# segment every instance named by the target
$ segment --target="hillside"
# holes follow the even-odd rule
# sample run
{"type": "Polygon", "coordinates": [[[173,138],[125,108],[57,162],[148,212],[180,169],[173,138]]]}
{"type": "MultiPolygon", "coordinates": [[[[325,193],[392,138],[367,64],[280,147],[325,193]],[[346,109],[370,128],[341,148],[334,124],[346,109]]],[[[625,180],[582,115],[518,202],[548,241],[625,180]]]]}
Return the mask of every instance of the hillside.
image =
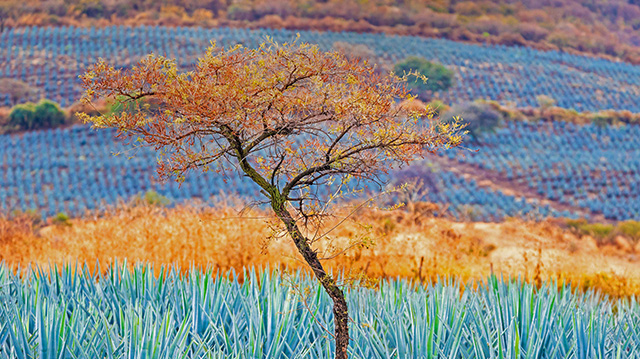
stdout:
{"type": "MultiPolygon", "coordinates": [[[[612,222],[638,219],[640,198],[639,126],[633,116],[626,119],[630,124],[604,125],[589,124],[591,116],[571,117],[573,113],[556,108],[549,110],[547,116],[558,119],[538,120],[540,113],[526,117],[521,113],[496,107],[502,123],[495,131],[480,135],[475,141],[469,137],[466,146],[472,150],[445,151],[401,171],[392,173],[389,179],[398,184],[420,180],[423,184],[410,190],[409,197],[414,201],[430,201],[441,206],[440,216],[449,215],[459,220],[484,221],[502,221],[509,216],[538,220],[548,217],[584,218],[597,222],[612,222]],[[517,120],[509,119],[509,115],[525,117],[517,120]],[[587,122],[580,125],[567,120],[587,122]]],[[[162,183],[155,180],[156,153],[148,148],[133,148],[115,140],[113,131],[96,131],[82,124],[67,128],[0,136],[0,212],[35,210],[45,218],[61,213],[81,217],[86,211],[102,210],[123,200],[152,191],[167,197],[175,204],[191,198],[199,198],[207,202],[214,196],[229,192],[252,199],[257,190],[254,184],[238,176],[194,172],[180,185],[173,181],[162,183]]],[[[610,113],[613,122],[617,115],[624,120],[624,113],[610,113]]],[[[371,184],[371,190],[378,191],[378,187],[371,184]]],[[[472,114],[460,113],[464,117],[472,114]]]]}
{"type": "MultiPolygon", "coordinates": [[[[640,69],[634,65],[552,51],[541,51],[525,48],[490,45],[472,45],[446,40],[371,34],[301,31],[299,40],[316,44],[323,50],[332,50],[337,42],[365,45],[373,54],[373,59],[382,69],[390,69],[396,63],[410,56],[418,56],[441,63],[455,72],[455,81],[450,90],[434,96],[449,104],[479,99],[494,100],[511,107],[537,107],[539,95],[549,96],[559,107],[581,111],[598,111],[608,109],[640,112],[640,105],[636,100],[640,93],[640,69]]],[[[248,47],[255,47],[268,36],[279,42],[292,41],[298,32],[289,30],[220,28],[118,27],[97,28],[58,27],[54,28],[38,27],[11,29],[0,34],[0,57],[7,60],[0,63],[0,77],[16,78],[26,82],[37,90],[30,96],[32,100],[42,97],[58,102],[63,107],[69,107],[81,98],[78,75],[99,58],[105,58],[114,66],[128,68],[143,56],[153,53],[177,59],[182,69],[188,70],[204,52],[212,40],[225,47],[240,43],[248,47]]],[[[11,105],[10,96],[0,94],[0,104],[11,105]]]]}
{"type": "Polygon", "coordinates": [[[22,1],[4,0],[0,4],[0,28],[18,26],[70,26],[143,25],[193,26],[216,27],[220,26],[285,28],[295,30],[378,32],[444,38],[461,41],[513,45],[587,53],[616,58],[635,63],[640,62],[640,4],[633,0],[593,1],[563,0],[553,1],[522,1],[500,0],[468,1],[448,0],[374,1],[339,0],[321,1],[267,0],[199,1],[172,0],[160,2],[134,0],[116,0],[105,2],[94,0],[51,1],[37,0],[22,1]]]}

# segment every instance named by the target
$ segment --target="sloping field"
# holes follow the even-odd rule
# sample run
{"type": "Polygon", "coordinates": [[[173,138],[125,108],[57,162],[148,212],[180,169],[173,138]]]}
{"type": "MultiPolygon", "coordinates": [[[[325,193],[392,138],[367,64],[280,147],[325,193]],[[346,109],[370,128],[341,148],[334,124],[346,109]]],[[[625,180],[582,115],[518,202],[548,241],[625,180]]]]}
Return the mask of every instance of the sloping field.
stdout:
{"type": "MultiPolygon", "coordinates": [[[[548,217],[582,217],[599,220],[623,220],[640,218],[640,188],[638,184],[640,177],[640,126],[603,127],[589,125],[576,125],[559,122],[531,124],[520,122],[509,122],[495,133],[482,136],[479,142],[469,146],[480,151],[447,151],[409,169],[401,177],[416,176],[432,184],[426,193],[415,192],[413,200],[426,200],[440,204],[444,211],[461,220],[498,221],[510,216],[537,219],[548,217]],[[486,178],[497,179],[492,183],[487,183],[486,178]],[[509,190],[515,186],[519,191],[509,190]]],[[[86,126],[75,126],[70,128],[30,132],[18,135],[0,135],[0,211],[38,209],[45,218],[61,212],[74,216],[82,215],[87,210],[102,210],[120,200],[128,200],[135,195],[154,190],[176,202],[196,197],[206,201],[222,192],[251,197],[257,194],[255,184],[235,174],[225,178],[215,173],[193,172],[180,187],[176,182],[158,183],[155,179],[156,154],[152,150],[143,148],[134,150],[113,139],[114,132],[107,130],[95,131],[86,126]]]]}
{"type": "MultiPolygon", "coordinates": [[[[478,152],[468,153],[442,152],[444,156],[454,162],[467,164],[481,171],[478,177],[497,177],[512,186],[519,186],[524,190],[519,194],[554,202],[558,205],[551,208],[560,208],[590,218],[599,215],[609,220],[640,219],[640,126],[634,125],[619,126],[576,125],[564,122],[547,122],[529,123],[514,120],[494,133],[482,136],[478,152]]],[[[447,198],[440,198],[437,194],[429,197],[433,201],[442,202],[447,198]]],[[[508,204],[503,204],[506,214],[513,213],[508,204]]]]}
{"type": "MultiPolygon", "coordinates": [[[[0,319],[0,357],[105,358],[145,357],[162,358],[330,358],[333,353],[332,342],[326,328],[332,328],[331,301],[314,281],[298,274],[283,280],[279,274],[264,272],[260,278],[252,271],[243,283],[192,270],[183,277],[176,271],[166,271],[157,279],[152,268],[138,267],[131,272],[120,267],[110,268],[103,274],[94,275],[88,270],[63,269],[62,273],[27,273],[24,278],[12,275],[7,267],[0,266],[0,319]],[[291,288],[307,292],[303,302],[291,288]]],[[[413,288],[406,282],[397,280],[383,283],[378,290],[358,288],[350,290],[347,295],[351,315],[350,356],[354,358],[518,358],[522,357],[561,358],[637,358],[640,345],[640,326],[636,318],[640,309],[636,301],[604,301],[593,293],[574,295],[568,290],[545,287],[539,289],[521,282],[505,283],[494,278],[476,290],[463,290],[459,283],[413,288]]]]}
{"type": "MultiPolygon", "coordinates": [[[[114,205],[119,199],[128,200],[135,195],[154,190],[174,201],[197,197],[206,201],[222,192],[251,197],[257,195],[257,187],[252,182],[234,174],[226,178],[214,172],[205,173],[193,172],[180,187],[176,182],[158,183],[154,180],[156,161],[156,154],[153,150],[145,148],[133,150],[113,139],[114,131],[95,131],[86,126],[75,126],[71,128],[30,132],[19,135],[0,135],[0,210],[5,211],[35,209],[40,211],[45,218],[61,212],[75,216],[81,215],[87,210],[105,209],[107,205],[114,205]]],[[[555,213],[548,206],[536,205],[491,189],[480,189],[475,182],[468,182],[452,173],[445,171],[435,173],[438,192],[431,193],[429,199],[442,204],[449,204],[449,213],[459,214],[474,206],[480,217],[474,219],[502,219],[505,215],[538,214],[543,217],[555,213]]]]}
{"type": "MultiPolygon", "coordinates": [[[[557,101],[558,106],[583,111],[596,111],[605,109],[628,110],[640,113],[640,104],[636,100],[640,92],[640,68],[633,65],[551,51],[545,52],[524,48],[500,46],[482,46],[459,43],[446,40],[366,34],[299,31],[302,41],[316,43],[324,50],[329,50],[336,41],[365,44],[388,66],[411,55],[416,55],[440,62],[456,72],[456,84],[448,92],[439,96],[449,103],[458,103],[466,100],[489,99],[517,107],[537,106],[537,95],[548,95],[557,101]]],[[[213,40],[224,46],[240,43],[250,47],[255,46],[269,36],[280,42],[292,41],[296,35],[295,31],[266,29],[253,30],[226,28],[108,27],[97,29],[67,27],[57,28],[27,27],[5,31],[0,36],[0,77],[19,78],[39,88],[36,98],[43,96],[58,102],[64,107],[78,100],[81,95],[77,76],[89,65],[101,57],[116,66],[128,66],[150,52],[178,59],[178,64],[188,68],[213,40]]]]}
{"type": "MultiPolygon", "coordinates": [[[[559,123],[531,124],[510,122],[496,133],[481,137],[479,143],[470,145],[479,153],[450,151],[423,164],[419,175],[427,175],[433,185],[425,199],[442,204],[448,213],[459,219],[498,221],[511,215],[535,219],[546,217],[582,217],[599,220],[639,219],[640,188],[637,184],[640,174],[638,125],[605,128],[559,123]],[[515,184],[519,190],[503,189],[505,183],[515,184]],[[481,178],[502,179],[489,185],[481,178]],[[435,162],[434,174],[423,170],[435,162]],[[460,164],[476,173],[460,171],[460,164]]],[[[223,178],[214,174],[192,174],[181,187],[174,183],[160,184],[153,181],[155,153],[144,149],[134,153],[112,139],[112,131],[96,132],[80,126],[68,129],[28,133],[17,136],[0,135],[0,211],[38,209],[45,218],[61,212],[76,216],[149,190],[154,190],[176,201],[197,197],[207,200],[221,191],[253,196],[256,187],[239,177],[223,178]]],[[[627,64],[554,52],[543,52],[529,49],[471,45],[442,40],[368,34],[300,32],[301,40],[316,43],[328,50],[337,41],[367,44],[387,65],[410,55],[420,55],[440,61],[456,71],[456,85],[444,97],[449,103],[485,97],[518,106],[534,106],[537,95],[545,94],[555,98],[560,106],[592,110],[611,108],[639,111],[640,68],[627,64]]],[[[254,47],[268,35],[281,42],[295,39],[295,32],[269,29],[256,30],[220,28],[107,27],[99,28],[35,28],[8,29],[0,35],[0,75],[26,80],[39,88],[38,96],[46,96],[67,105],[81,98],[77,75],[98,58],[105,58],[116,66],[128,66],[145,54],[153,52],[176,58],[187,69],[213,39],[226,47],[238,43],[254,47]]]]}

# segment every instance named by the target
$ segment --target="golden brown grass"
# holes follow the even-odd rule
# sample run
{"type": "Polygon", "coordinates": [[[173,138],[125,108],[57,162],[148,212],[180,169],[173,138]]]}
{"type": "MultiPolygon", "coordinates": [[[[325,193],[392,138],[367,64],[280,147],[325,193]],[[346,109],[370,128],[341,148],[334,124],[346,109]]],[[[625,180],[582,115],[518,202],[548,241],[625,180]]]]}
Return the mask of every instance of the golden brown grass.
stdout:
{"type": "MultiPolygon", "coordinates": [[[[625,251],[612,245],[599,246],[594,239],[573,233],[552,222],[534,223],[512,220],[501,223],[458,223],[445,219],[430,217],[417,208],[414,212],[363,210],[355,214],[355,221],[348,221],[332,233],[333,237],[318,243],[322,253],[329,253],[347,246],[363,234],[362,223],[370,224],[369,236],[375,243],[370,247],[358,246],[335,258],[325,262],[328,267],[354,274],[362,273],[373,278],[401,276],[423,282],[454,276],[462,280],[485,279],[492,271],[498,275],[523,277],[534,283],[551,279],[573,282],[580,289],[595,288],[613,296],[640,295],[640,266],[633,248],[625,251]]],[[[183,206],[173,209],[139,205],[122,207],[103,217],[71,220],[71,225],[51,225],[40,227],[24,216],[15,218],[0,217],[0,259],[12,266],[41,265],[86,262],[91,269],[99,261],[102,268],[116,258],[160,264],[175,264],[186,270],[191,265],[214,268],[223,271],[252,266],[306,268],[287,237],[267,239],[272,233],[266,219],[267,213],[255,211],[240,216],[233,208],[199,209],[193,206],[183,206]]]]}

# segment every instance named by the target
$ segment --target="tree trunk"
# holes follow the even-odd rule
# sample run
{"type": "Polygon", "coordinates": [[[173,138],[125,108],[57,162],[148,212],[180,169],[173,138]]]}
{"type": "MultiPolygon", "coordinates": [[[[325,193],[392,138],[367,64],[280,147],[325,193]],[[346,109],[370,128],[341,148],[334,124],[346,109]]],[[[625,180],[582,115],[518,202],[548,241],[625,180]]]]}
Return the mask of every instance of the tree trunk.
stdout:
{"type": "Polygon", "coordinates": [[[282,204],[273,203],[273,208],[277,216],[285,225],[297,248],[311,268],[322,286],[333,301],[335,344],[336,348],[335,359],[348,359],[347,350],[349,342],[348,321],[348,309],[344,293],[336,284],[334,279],[325,271],[315,252],[309,245],[307,240],[301,232],[294,219],[282,204]]]}

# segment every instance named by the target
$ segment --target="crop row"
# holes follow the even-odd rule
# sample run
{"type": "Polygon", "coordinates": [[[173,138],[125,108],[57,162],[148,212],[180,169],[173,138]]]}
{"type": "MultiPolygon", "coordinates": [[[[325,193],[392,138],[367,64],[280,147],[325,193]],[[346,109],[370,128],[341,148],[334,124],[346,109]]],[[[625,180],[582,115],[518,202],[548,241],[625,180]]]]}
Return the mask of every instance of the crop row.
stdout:
{"type": "MultiPolygon", "coordinates": [[[[66,267],[60,272],[22,271],[22,279],[5,266],[0,266],[0,358],[182,358],[332,358],[333,345],[323,327],[332,328],[331,301],[316,281],[300,273],[283,276],[279,273],[266,271],[258,277],[255,271],[247,271],[242,285],[233,274],[228,279],[194,269],[183,275],[174,269],[161,269],[161,275],[156,278],[152,267],[137,266],[131,271],[117,264],[94,276],[87,268],[66,267]],[[296,292],[307,293],[305,306],[296,292]]],[[[637,358],[640,353],[640,307],[635,300],[609,301],[593,293],[572,294],[568,287],[558,290],[554,284],[539,289],[519,281],[505,282],[493,278],[476,289],[463,289],[460,284],[450,283],[416,287],[402,280],[384,281],[378,290],[355,287],[346,293],[352,319],[350,349],[353,358],[560,358],[637,358]]]]}
{"type": "MultiPolygon", "coordinates": [[[[460,162],[474,165],[483,169],[497,172],[510,182],[522,184],[543,197],[564,204],[582,208],[590,212],[604,215],[608,219],[615,220],[640,219],[640,125],[613,126],[579,125],[563,122],[545,122],[531,123],[519,122],[508,122],[506,126],[493,133],[483,135],[478,146],[479,151],[455,157],[460,162]]],[[[453,158],[453,153],[442,153],[453,158]]]]}
{"type": "MultiPolygon", "coordinates": [[[[408,56],[421,56],[441,63],[454,70],[456,75],[455,86],[439,96],[447,103],[455,103],[467,100],[490,99],[520,107],[536,106],[538,95],[547,95],[556,100],[558,106],[583,111],[597,111],[605,109],[628,110],[640,113],[640,105],[636,100],[640,94],[640,68],[626,63],[574,55],[553,51],[546,52],[525,48],[488,45],[483,46],[460,43],[447,40],[377,34],[369,34],[299,31],[301,40],[317,44],[324,50],[330,50],[336,41],[367,45],[384,64],[392,64],[408,56]]],[[[77,76],[90,64],[103,57],[115,66],[124,67],[129,66],[146,54],[153,53],[175,58],[183,68],[190,68],[213,40],[224,46],[240,43],[253,48],[269,36],[279,42],[292,41],[296,35],[294,31],[271,29],[197,28],[137,27],[133,28],[120,26],[95,29],[68,27],[53,28],[31,27],[7,30],[0,35],[0,76],[22,79],[39,89],[33,98],[46,97],[67,106],[78,100],[81,95],[77,76]]],[[[5,94],[4,103],[9,104],[9,96],[5,94]]],[[[0,93],[0,104],[4,101],[0,93]]]]}
{"type": "MultiPolygon", "coordinates": [[[[45,218],[61,212],[76,216],[81,215],[87,210],[98,210],[121,199],[127,200],[135,195],[153,190],[177,202],[196,197],[206,201],[222,191],[248,197],[259,195],[254,184],[239,175],[191,172],[181,186],[172,181],[162,183],[155,179],[156,153],[148,148],[132,149],[113,139],[114,132],[109,130],[94,131],[85,125],[68,128],[0,136],[0,211],[38,209],[45,218]]],[[[482,135],[479,142],[471,146],[479,152],[444,151],[441,155],[500,175],[507,180],[523,186],[545,198],[614,220],[636,219],[640,217],[640,126],[605,127],[576,125],[562,122],[541,123],[507,122],[506,126],[491,134],[482,135]]],[[[497,221],[509,216],[541,218],[547,216],[576,217],[575,213],[555,210],[538,202],[533,202],[481,186],[474,180],[469,180],[442,168],[429,174],[433,182],[423,199],[438,203],[456,218],[486,221],[497,221]]],[[[415,173],[419,178],[425,173],[415,173]]]]}
{"type": "MultiPolygon", "coordinates": [[[[256,186],[248,180],[235,174],[230,174],[226,177],[214,172],[203,173],[195,171],[186,176],[186,181],[180,185],[172,181],[160,182],[155,179],[156,153],[148,148],[133,149],[113,139],[114,132],[110,130],[94,130],[87,126],[75,126],[71,128],[29,132],[18,135],[0,135],[0,211],[24,210],[33,209],[40,211],[43,217],[49,217],[61,212],[80,217],[87,210],[103,210],[108,205],[113,205],[120,199],[127,200],[136,195],[152,190],[176,202],[198,197],[206,202],[221,192],[237,194],[244,197],[254,197],[259,196],[256,186]]],[[[443,210],[457,218],[487,221],[498,221],[507,216],[533,216],[537,218],[549,216],[560,216],[571,217],[571,213],[559,213],[546,206],[526,202],[522,199],[489,189],[481,188],[474,182],[469,182],[455,174],[445,171],[438,171],[434,175],[437,180],[428,195],[429,200],[442,205],[443,210]]]]}

